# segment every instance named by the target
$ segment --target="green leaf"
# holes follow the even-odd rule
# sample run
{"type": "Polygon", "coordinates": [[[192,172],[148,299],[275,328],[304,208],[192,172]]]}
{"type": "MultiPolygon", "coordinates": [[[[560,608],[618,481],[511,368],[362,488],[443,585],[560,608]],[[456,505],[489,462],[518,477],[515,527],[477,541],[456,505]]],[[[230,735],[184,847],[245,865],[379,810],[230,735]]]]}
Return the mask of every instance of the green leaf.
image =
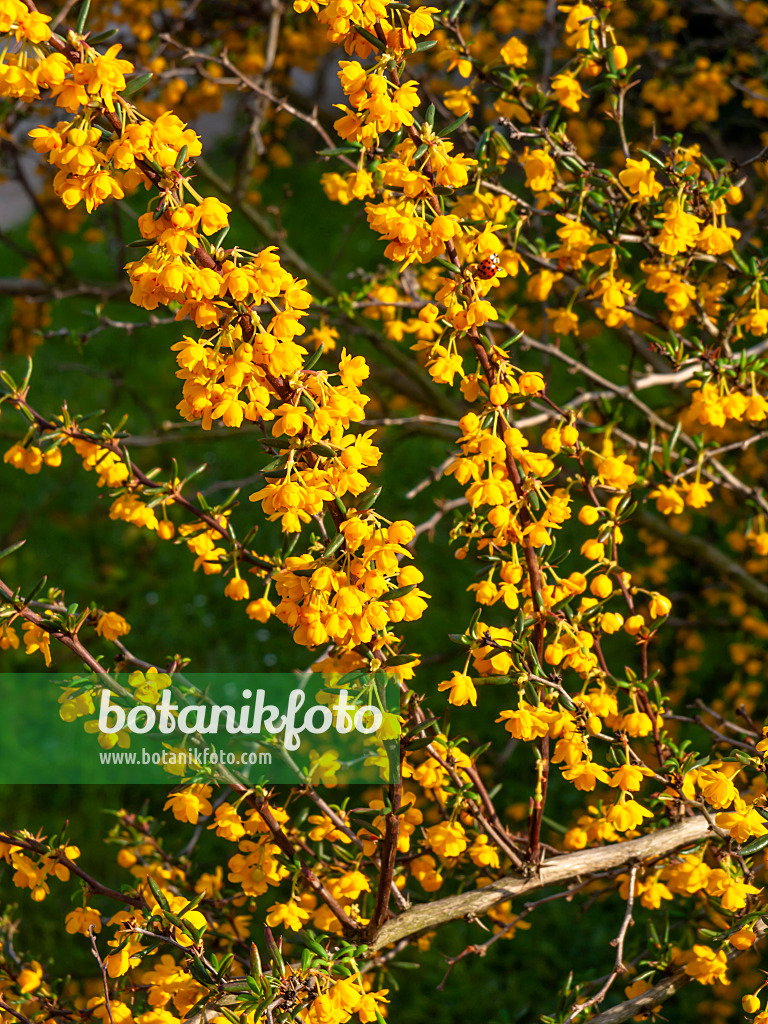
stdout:
{"type": "Polygon", "coordinates": [[[320,443],[317,443],[310,446],[308,450],[313,453],[328,458],[337,456],[337,451],[328,445],[320,443]]]}
{"type": "Polygon", "coordinates": [[[83,34],[90,7],[90,0],[84,0],[82,7],[81,7],[76,25],[76,32],[79,36],[83,34]]]}
{"type": "Polygon", "coordinates": [[[146,73],[128,81],[122,92],[122,96],[128,96],[133,94],[142,88],[151,81],[154,76],[150,71],[146,73]]]}
{"type": "Polygon", "coordinates": [[[3,549],[0,553],[0,560],[7,556],[11,554],[20,548],[26,543],[26,539],[22,539],[17,542],[3,549]]]}
{"type": "Polygon", "coordinates": [[[92,45],[102,43],[116,35],[118,30],[116,28],[112,28],[93,35],[89,35],[88,40],[89,44],[92,45]]]}
{"type": "Polygon", "coordinates": [[[448,634],[448,639],[454,643],[463,646],[471,646],[474,642],[472,638],[463,634],[448,634]]]}
{"type": "Polygon", "coordinates": [[[439,132],[439,137],[445,137],[456,131],[459,127],[465,123],[469,116],[469,113],[464,113],[439,132]]]}
{"type": "Polygon", "coordinates": [[[170,911],[170,906],[165,895],[151,876],[147,876],[147,882],[152,893],[158,903],[164,911],[170,911]]]}
{"type": "Polygon", "coordinates": [[[353,29],[378,50],[382,51],[386,48],[386,44],[383,42],[376,36],[367,30],[353,23],[352,24],[353,29]]]}
{"type": "Polygon", "coordinates": [[[408,595],[414,590],[415,590],[418,584],[413,584],[396,588],[383,594],[379,597],[379,601],[386,602],[386,601],[395,600],[408,595]]]}
{"type": "Polygon", "coordinates": [[[38,580],[24,599],[26,605],[28,604],[38,595],[45,585],[47,581],[47,576],[43,576],[38,580]]]}
{"type": "Polygon", "coordinates": [[[388,659],[386,663],[386,667],[394,667],[411,663],[417,659],[418,655],[414,654],[399,654],[388,659]]]}
{"type": "Polygon", "coordinates": [[[342,546],[345,540],[343,533],[338,533],[330,542],[323,552],[323,558],[330,557],[336,553],[342,546]]]}
{"type": "Polygon", "coordinates": [[[424,748],[433,742],[434,737],[425,737],[409,741],[408,746],[410,751],[415,751],[424,748]]]}
{"type": "Polygon", "coordinates": [[[292,439],[288,437],[261,437],[257,440],[263,445],[281,450],[289,449],[295,445],[292,439]]]}
{"type": "Polygon", "coordinates": [[[324,349],[324,344],[321,343],[305,365],[304,368],[305,371],[311,370],[317,363],[322,356],[324,349]]]}
{"type": "Polygon", "coordinates": [[[379,486],[367,490],[355,500],[355,508],[359,511],[366,511],[374,505],[381,493],[383,487],[379,486]]]}
{"type": "Polygon", "coordinates": [[[223,228],[215,235],[211,241],[211,244],[214,250],[221,247],[230,229],[229,224],[223,228]]]}
{"type": "Polygon", "coordinates": [[[361,146],[345,146],[343,147],[337,147],[324,149],[316,151],[318,156],[328,156],[343,155],[353,153],[359,153],[361,146]]]}
{"type": "Polygon", "coordinates": [[[744,856],[749,856],[759,852],[768,846],[768,833],[751,841],[744,846],[740,847],[739,851],[739,855],[744,856]]]}
{"type": "Polygon", "coordinates": [[[324,960],[328,960],[328,953],[317,938],[307,933],[303,933],[303,938],[305,943],[309,950],[324,960]]]}
{"type": "Polygon", "coordinates": [[[427,719],[423,722],[419,723],[412,727],[405,733],[401,737],[401,739],[406,739],[426,729],[430,726],[439,722],[439,718],[434,716],[427,719]]]}

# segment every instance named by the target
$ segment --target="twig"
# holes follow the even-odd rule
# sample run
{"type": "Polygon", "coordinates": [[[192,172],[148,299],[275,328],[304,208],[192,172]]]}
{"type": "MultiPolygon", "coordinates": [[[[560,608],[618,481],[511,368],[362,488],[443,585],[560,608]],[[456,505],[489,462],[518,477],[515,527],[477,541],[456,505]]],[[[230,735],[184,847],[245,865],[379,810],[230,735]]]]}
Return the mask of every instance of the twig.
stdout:
{"type": "Polygon", "coordinates": [[[23,1024],[34,1024],[29,1018],[17,1011],[1,998],[0,999],[0,1009],[1,1009],[9,1013],[23,1024]]]}
{"type": "Polygon", "coordinates": [[[0,832],[0,842],[4,843],[50,857],[60,863],[85,882],[92,893],[108,897],[142,910],[145,906],[144,900],[140,897],[127,895],[103,885],[83,870],[62,851],[51,852],[44,844],[28,838],[15,837],[5,832],[0,832]]]}
{"type": "Polygon", "coordinates": [[[102,978],[106,1007],[110,1022],[110,1024],[114,1024],[110,1000],[106,969],[97,947],[93,925],[88,925],[88,931],[92,952],[99,966],[102,978]]]}
{"type": "Polygon", "coordinates": [[[613,969],[598,992],[584,1003],[576,1004],[562,1024],[569,1024],[583,1011],[602,1002],[615,981],[621,975],[627,971],[623,961],[624,941],[629,927],[632,923],[632,913],[634,901],[637,872],[637,865],[633,864],[630,868],[629,881],[629,890],[624,917],[617,938],[612,941],[617,950],[613,969]]]}
{"type": "MultiPolygon", "coordinates": [[[[338,919],[347,935],[357,937],[361,933],[360,925],[350,917],[341,905],[310,868],[306,861],[295,848],[272,813],[267,798],[251,794],[250,799],[253,805],[269,828],[275,842],[286,856],[290,862],[298,861],[301,875],[320,899],[325,903],[338,919]]],[[[236,792],[249,792],[245,786],[232,786],[236,792]]]]}

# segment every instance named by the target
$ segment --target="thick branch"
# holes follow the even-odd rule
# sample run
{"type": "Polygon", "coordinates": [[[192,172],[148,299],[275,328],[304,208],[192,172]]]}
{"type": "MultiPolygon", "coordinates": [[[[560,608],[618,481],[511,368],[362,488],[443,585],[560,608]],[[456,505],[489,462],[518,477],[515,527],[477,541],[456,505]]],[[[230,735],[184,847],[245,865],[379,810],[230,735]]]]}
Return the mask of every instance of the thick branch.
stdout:
{"type": "MultiPolygon", "coordinates": [[[[662,1004],[680,989],[695,979],[680,968],[673,974],[646,991],[607,1010],[589,1019],[589,1024],[618,1024],[636,1017],[647,1015],[652,1007],[662,1004]]],[[[744,950],[739,950],[732,947],[727,949],[726,955],[729,962],[737,958],[744,950]]],[[[758,921],[754,928],[755,934],[759,937],[765,933],[765,925],[758,921]]]]}
{"type": "Polygon", "coordinates": [[[713,570],[741,588],[748,597],[763,608],[768,609],[768,587],[750,574],[745,568],[718,548],[698,537],[682,533],[674,528],[665,520],[640,508],[635,515],[639,525],[651,531],[672,545],[674,552],[678,555],[692,560],[713,570]]]}
{"type": "Polygon", "coordinates": [[[634,840],[563,855],[541,865],[537,872],[527,877],[516,875],[507,876],[481,889],[463,893],[412,908],[385,924],[372,944],[373,951],[412,935],[464,917],[482,915],[498,903],[550,885],[569,882],[597,872],[620,867],[631,862],[660,857],[703,839],[708,833],[709,826],[704,816],[695,816],[680,823],[634,840]]]}

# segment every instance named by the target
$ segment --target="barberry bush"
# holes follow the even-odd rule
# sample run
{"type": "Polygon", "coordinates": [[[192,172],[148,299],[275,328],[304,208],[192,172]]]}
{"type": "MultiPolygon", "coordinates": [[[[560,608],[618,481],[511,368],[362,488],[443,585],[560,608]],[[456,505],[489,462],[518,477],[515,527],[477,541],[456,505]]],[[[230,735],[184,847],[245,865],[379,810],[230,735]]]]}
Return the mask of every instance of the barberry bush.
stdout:
{"type": "Polygon", "coordinates": [[[456,1021],[618,1022],[661,1014],[768,1022],[758,949],[763,933],[768,727],[763,675],[768,624],[768,397],[768,283],[763,245],[768,193],[768,2],[463,0],[441,7],[369,0],[72,2],[39,10],[31,0],[0,0],[3,191],[18,220],[2,229],[2,429],[4,437],[0,630],[7,707],[30,700],[24,674],[70,673],[75,682],[34,692],[104,751],[129,748],[129,733],[100,731],[96,714],[103,690],[142,706],[189,690],[189,671],[319,673],[328,696],[386,686],[399,696],[371,760],[383,768],[394,747],[397,771],[382,785],[343,785],[339,757],[325,753],[292,786],[253,785],[216,765],[158,788],[118,787],[108,818],[86,794],[3,791],[0,1024],[226,1024],[456,1021]]]}

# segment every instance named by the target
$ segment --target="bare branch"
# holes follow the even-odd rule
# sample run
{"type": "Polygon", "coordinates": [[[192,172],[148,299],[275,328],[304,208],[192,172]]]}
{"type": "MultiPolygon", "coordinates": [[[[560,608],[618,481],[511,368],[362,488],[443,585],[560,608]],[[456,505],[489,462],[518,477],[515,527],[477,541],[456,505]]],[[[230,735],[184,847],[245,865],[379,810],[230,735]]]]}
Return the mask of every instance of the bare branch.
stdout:
{"type": "Polygon", "coordinates": [[[374,951],[401,939],[464,917],[481,915],[498,903],[550,885],[572,881],[597,872],[648,859],[661,857],[702,840],[709,832],[710,827],[703,815],[697,815],[682,822],[643,837],[618,844],[565,854],[541,865],[534,874],[507,876],[481,889],[450,896],[432,903],[414,907],[384,925],[372,944],[374,951]]]}

